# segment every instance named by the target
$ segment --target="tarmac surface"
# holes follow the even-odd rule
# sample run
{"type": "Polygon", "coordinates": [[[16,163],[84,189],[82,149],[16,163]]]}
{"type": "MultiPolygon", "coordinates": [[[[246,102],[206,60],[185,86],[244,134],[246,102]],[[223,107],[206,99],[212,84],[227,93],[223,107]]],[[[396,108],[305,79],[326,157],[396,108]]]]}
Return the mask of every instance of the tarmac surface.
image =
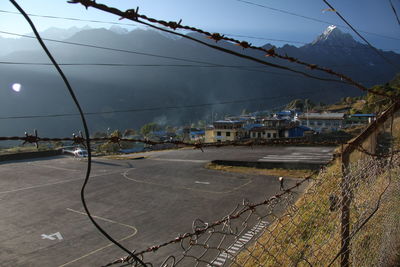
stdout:
{"type": "MultiPolygon", "coordinates": [[[[127,159],[117,160],[94,158],[91,177],[86,190],[86,200],[89,208],[98,223],[112,236],[127,248],[138,251],[174,238],[179,234],[191,231],[193,220],[200,218],[204,221],[215,221],[226,215],[245,198],[252,202],[258,202],[279,192],[279,183],[276,177],[234,173],[205,169],[204,165],[214,159],[239,160],[261,160],[267,158],[286,160],[327,160],[333,149],[329,147],[264,147],[260,148],[211,148],[204,151],[185,149],[135,154],[134,157],[146,157],[142,159],[131,159],[132,155],[126,155],[127,159]]],[[[127,254],[113,245],[97,231],[86,216],[80,200],[80,192],[87,164],[86,159],[77,159],[67,156],[60,156],[50,158],[0,163],[0,254],[0,266],[101,266],[127,254]]],[[[151,258],[160,263],[169,253],[167,249],[152,254],[151,258]]],[[[286,187],[294,184],[296,179],[286,179],[286,187]]]]}

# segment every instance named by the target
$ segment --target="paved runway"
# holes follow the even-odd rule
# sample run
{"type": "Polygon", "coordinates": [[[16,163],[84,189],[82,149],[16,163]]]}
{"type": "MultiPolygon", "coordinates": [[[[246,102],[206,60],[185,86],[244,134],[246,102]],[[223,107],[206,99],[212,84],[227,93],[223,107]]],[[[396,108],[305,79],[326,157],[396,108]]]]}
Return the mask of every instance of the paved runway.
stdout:
{"type": "MultiPolygon", "coordinates": [[[[86,195],[89,208],[101,226],[124,245],[130,249],[140,250],[176,237],[180,233],[191,231],[192,221],[199,217],[205,221],[214,221],[229,213],[235,205],[246,198],[253,202],[262,200],[279,192],[279,185],[276,177],[221,172],[204,168],[204,164],[213,159],[233,159],[242,158],[259,160],[271,154],[283,155],[302,151],[300,147],[288,148],[230,148],[208,149],[203,153],[197,150],[178,150],[144,153],[147,158],[139,160],[116,160],[94,159],[91,179],[88,185],[86,195]]],[[[80,200],[80,191],[87,161],[62,156],[36,160],[4,163],[0,164],[0,232],[0,266],[101,266],[116,258],[126,255],[121,250],[112,245],[92,226],[83,210],[80,200]]],[[[153,259],[160,261],[168,254],[168,249],[152,255],[153,259]]],[[[295,181],[287,179],[287,187],[295,181]]],[[[311,148],[317,151],[331,148],[311,148]]],[[[310,152],[310,147],[302,150],[310,152]]]]}

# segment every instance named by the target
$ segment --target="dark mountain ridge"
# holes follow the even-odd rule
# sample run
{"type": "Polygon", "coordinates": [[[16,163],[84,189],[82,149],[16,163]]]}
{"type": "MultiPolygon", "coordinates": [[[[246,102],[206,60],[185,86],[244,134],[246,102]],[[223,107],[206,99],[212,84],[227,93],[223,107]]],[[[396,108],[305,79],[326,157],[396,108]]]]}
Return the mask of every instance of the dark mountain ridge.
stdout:
{"type": "MultiPolygon", "coordinates": [[[[167,118],[168,124],[184,124],[203,119],[211,121],[211,114],[223,115],[240,113],[242,109],[253,110],[269,109],[289,102],[294,98],[310,98],[315,102],[331,103],[342,97],[362,94],[358,89],[342,83],[325,82],[306,78],[293,73],[264,66],[254,62],[228,55],[185,39],[170,38],[155,31],[137,29],[129,32],[101,29],[87,29],[76,32],[64,41],[108,47],[132,51],[130,53],[47,42],[48,46],[59,63],[131,64],[136,66],[62,66],[73,86],[86,112],[105,112],[123,110],[136,110],[136,112],[93,115],[88,116],[91,130],[136,128],[160,117],[167,118]],[[253,99],[254,100],[240,103],[177,109],[173,107],[242,100],[253,99]],[[164,57],[174,57],[188,60],[186,61],[169,59],[164,57]],[[139,53],[157,54],[163,57],[144,55],[139,53]]],[[[67,93],[64,85],[52,66],[19,66],[1,65],[0,89],[0,111],[1,117],[14,116],[77,113],[67,93]],[[21,92],[17,93],[10,90],[10,84],[20,82],[23,86],[21,92]]],[[[388,81],[395,75],[396,70],[385,62],[370,49],[336,28],[328,29],[313,42],[298,48],[289,44],[275,50],[279,53],[287,54],[305,61],[332,68],[362,82],[368,86],[388,81]]],[[[0,135],[9,134],[20,134],[27,130],[35,128],[49,135],[68,135],[82,127],[77,116],[33,119],[16,119],[2,120],[3,124],[0,135]]],[[[49,62],[37,44],[30,43],[24,48],[1,57],[2,61],[25,62],[49,62]]],[[[260,51],[246,50],[230,43],[220,41],[218,45],[274,63],[292,67],[322,77],[328,77],[326,74],[273,58],[267,58],[260,51]]],[[[400,61],[400,55],[392,52],[382,52],[394,61],[400,61]]],[[[193,37],[209,42],[214,42],[196,33],[188,33],[193,37]]],[[[8,40],[3,38],[0,42],[2,46],[8,40]]],[[[269,43],[265,47],[272,47],[269,43]]]]}

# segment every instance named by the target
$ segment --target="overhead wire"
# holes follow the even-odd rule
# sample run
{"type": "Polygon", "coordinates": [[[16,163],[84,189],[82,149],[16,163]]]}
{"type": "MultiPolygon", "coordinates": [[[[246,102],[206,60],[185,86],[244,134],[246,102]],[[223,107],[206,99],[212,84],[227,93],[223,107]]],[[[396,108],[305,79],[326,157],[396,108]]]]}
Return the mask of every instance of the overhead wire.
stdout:
{"type": "MultiPolygon", "coordinates": [[[[78,66],[108,67],[152,67],[185,68],[230,68],[239,70],[243,70],[251,72],[267,73],[274,75],[299,78],[307,78],[300,75],[285,73],[280,73],[271,71],[261,70],[261,68],[265,68],[265,66],[236,65],[209,65],[187,64],[140,64],[118,63],[58,63],[59,66],[71,67],[78,66]]],[[[38,62],[26,62],[4,61],[0,61],[0,65],[28,66],[52,66],[52,63],[38,62]]],[[[332,64],[328,64],[329,66],[334,67],[343,67],[362,66],[366,66],[363,64],[344,64],[340,65],[332,64]]],[[[381,83],[385,81],[380,80],[359,80],[359,82],[368,83],[381,83]]],[[[377,63],[378,65],[384,63],[377,63]]],[[[334,82],[340,82],[339,80],[334,82]]]]}
{"type": "Polygon", "coordinates": [[[121,244],[110,236],[95,220],[91,214],[88,208],[85,197],[85,192],[86,186],[89,180],[91,171],[91,155],[90,136],[88,127],[85,116],[78,99],[75,94],[73,89],[70,84],[67,78],[48,49],[37,30],[33,22],[25,12],[19,5],[15,0],[9,0],[15,7],[24,17],[30,26],[34,33],[38,41],[46,54],[60,75],[73,101],[79,112],[80,117],[82,122],[85,134],[88,157],[86,173],[84,181],[81,190],[81,200],[88,217],[95,227],[108,239],[113,243],[119,247],[144,267],[145,265],[142,261],[129,250],[127,249],[121,244]]]}
{"type": "Polygon", "coordinates": [[[398,24],[400,25],[400,20],[396,10],[393,4],[392,0],[389,0],[389,2],[391,6],[392,10],[394,14],[398,24]]]}
{"type": "Polygon", "coordinates": [[[337,10],[326,0],[322,0],[330,9],[334,11],[339,18],[348,25],[353,32],[358,36],[379,56],[391,65],[395,67],[397,69],[399,69],[399,65],[395,64],[384,55],[376,48],[363,36],[359,33],[359,31],[354,28],[348,21],[348,20],[341,15],[338,10],[337,10]]]}
{"type": "MultiPolygon", "coordinates": [[[[121,67],[188,67],[211,68],[233,68],[249,70],[256,69],[265,68],[265,66],[255,65],[221,65],[223,64],[215,65],[185,64],[142,64],[120,63],[58,63],[58,65],[63,66],[98,66],[121,67]]],[[[6,61],[0,61],[0,65],[21,65],[48,66],[52,65],[51,63],[41,62],[28,62],[6,61]]],[[[365,64],[326,64],[332,67],[344,67],[361,66],[365,66],[365,64]]],[[[263,71],[263,72],[281,75],[286,76],[303,77],[303,76],[291,74],[273,72],[267,71],[263,71]]],[[[375,63],[370,66],[385,64],[387,63],[375,63]]]]}
{"type": "MultiPolygon", "coordinates": [[[[297,75],[285,73],[280,73],[264,70],[259,70],[253,69],[258,66],[241,67],[232,65],[232,66],[225,65],[204,61],[195,60],[177,57],[160,55],[158,54],[148,53],[116,48],[107,47],[98,45],[87,44],[76,42],[57,40],[55,39],[41,38],[46,41],[64,44],[90,48],[99,49],[110,51],[133,54],[152,57],[158,58],[169,59],[185,62],[195,63],[202,64],[207,64],[211,66],[220,67],[224,67],[236,69],[240,69],[252,72],[261,72],[273,74],[277,75],[290,76],[294,76],[303,78],[307,78],[304,76],[299,74],[297,75]]],[[[19,34],[0,30],[0,33],[27,38],[35,39],[35,37],[29,35],[23,34],[19,34]]],[[[323,79],[323,81],[344,83],[343,81],[331,79],[323,79]]],[[[261,67],[266,68],[265,65],[261,67]]]]}
{"type": "MultiPolygon", "coordinates": [[[[285,98],[290,98],[294,96],[303,96],[306,94],[317,94],[322,93],[321,91],[317,92],[313,91],[304,91],[289,95],[282,95],[263,97],[258,97],[246,99],[234,100],[215,102],[209,103],[205,103],[186,105],[167,106],[155,107],[151,107],[130,109],[114,110],[110,111],[90,112],[84,112],[84,115],[101,115],[106,114],[127,113],[162,110],[177,109],[184,109],[205,107],[212,106],[222,105],[243,103],[250,102],[255,102],[267,100],[275,100],[285,98]]],[[[0,117],[0,120],[13,119],[24,119],[43,118],[66,117],[70,117],[79,116],[79,113],[61,113],[59,114],[35,115],[9,116],[0,117]]]]}
{"type": "MultiPolygon", "coordinates": [[[[314,44],[309,42],[299,41],[280,39],[268,38],[255,36],[243,35],[236,34],[224,33],[224,35],[235,37],[263,40],[279,42],[284,42],[288,44],[294,44],[311,45],[315,45],[325,47],[344,48],[348,48],[358,50],[362,50],[369,49],[371,48],[365,47],[360,47],[341,45],[319,44],[314,44]]],[[[380,48],[383,50],[395,51],[400,50],[400,48],[380,48]]]]}
{"type": "MultiPolygon", "coordinates": [[[[265,4],[260,4],[245,0],[236,0],[236,1],[255,6],[267,9],[286,14],[317,22],[331,25],[333,24],[339,27],[343,28],[350,29],[350,28],[344,25],[337,25],[336,23],[323,20],[311,17],[296,13],[268,6],[264,5],[265,4]]],[[[393,36],[388,36],[376,33],[363,30],[359,31],[362,32],[384,38],[400,41],[400,38],[392,37],[393,36]]]]}
{"type": "MultiPolygon", "coordinates": [[[[301,74],[307,77],[319,80],[326,80],[323,78],[317,77],[304,72],[295,70],[291,68],[266,61],[241,53],[207,42],[201,40],[188,35],[183,34],[176,31],[178,29],[189,30],[199,33],[216,42],[223,40],[231,42],[244,49],[246,48],[263,52],[266,56],[275,57],[289,62],[294,63],[313,70],[321,71],[338,78],[345,83],[353,85],[363,91],[369,91],[369,89],[345,75],[317,65],[302,61],[296,58],[276,53],[274,49],[267,49],[263,47],[254,46],[245,41],[242,41],[226,37],[218,33],[213,33],[191,26],[181,24],[182,20],[178,22],[170,21],[169,22],[149,17],[143,14],[138,14],[138,6],[136,10],[132,9],[122,11],[116,8],[108,6],[104,4],[89,0],[71,0],[67,3],[76,4],[81,4],[86,8],[90,7],[110,13],[136,22],[151,27],[155,29],[182,37],[216,50],[241,58],[260,63],[260,64],[301,74]]],[[[330,80],[334,82],[338,80],[330,80]]],[[[374,94],[382,94],[377,92],[374,94]]]]}
{"type": "MultiPolygon", "coordinates": [[[[140,52],[132,50],[122,49],[116,48],[112,48],[104,46],[90,44],[86,44],[77,42],[58,40],[49,38],[41,38],[45,41],[71,45],[85,47],[105,50],[133,54],[159,58],[169,59],[187,62],[203,64],[211,64],[217,66],[219,65],[217,63],[213,63],[196,60],[194,60],[176,57],[160,55],[151,53],[140,52]]],[[[35,37],[28,35],[24,34],[20,34],[4,31],[0,31],[0,33],[27,38],[35,39],[35,37]]]]}
{"type": "MultiPolygon", "coordinates": [[[[69,20],[74,21],[78,21],[94,23],[107,24],[113,25],[128,26],[133,27],[137,26],[136,24],[128,23],[117,22],[86,19],[76,18],[70,17],[66,17],[47,15],[31,14],[27,14],[33,17],[47,18],[52,19],[69,20]]],[[[306,42],[291,40],[285,40],[281,39],[269,38],[254,36],[244,35],[229,33],[222,33],[227,36],[238,37],[253,39],[263,40],[288,43],[301,44],[306,45],[311,43],[306,42]]],[[[354,49],[369,49],[366,47],[340,46],[324,44],[318,44],[322,46],[343,48],[344,47],[354,49]]],[[[5,10],[0,10],[0,13],[19,14],[18,12],[14,12],[5,10]]],[[[400,48],[384,48],[384,50],[400,50],[400,48]]],[[[146,26],[144,27],[151,28],[146,26]]],[[[349,28],[344,26],[342,27],[349,28]]]]}

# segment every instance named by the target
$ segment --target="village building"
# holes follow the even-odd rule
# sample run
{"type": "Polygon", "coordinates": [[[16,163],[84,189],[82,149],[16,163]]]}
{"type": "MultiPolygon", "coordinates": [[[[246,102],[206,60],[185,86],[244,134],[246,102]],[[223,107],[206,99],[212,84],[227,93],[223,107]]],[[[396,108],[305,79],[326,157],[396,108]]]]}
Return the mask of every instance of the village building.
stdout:
{"type": "Polygon", "coordinates": [[[278,138],[279,136],[279,129],[275,127],[263,126],[261,127],[255,127],[249,130],[249,137],[252,139],[271,139],[278,138]]]}
{"type": "Polygon", "coordinates": [[[314,131],[319,133],[324,132],[328,132],[337,131],[343,128],[345,123],[345,113],[305,113],[296,117],[296,121],[297,120],[301,126],[306,126],[314,131]]]}
{"type": "Polygon", "coordinates": [[[205,143],[219,142],[234,141],[242,139],[245,135],[245,132],[243,128],[245,122],[241,121],[237,121],[221,120],[213,123],[213,125],[206,128],[205,139],[205,143]]]}
{"type": "Polygon", "coordinates": [[[349,115],[346,119],[346,126],[354,126],[359,125],[368,124],[374,121],[376,117],[376,115],[374,114],[351,114],[353,115],[349,115]]]}
{"type": "Polygon", "coordinates": [[[205,130],[195,129],[197,130],[192,130],[189,135],[190,137],[190,141],[195,142],[204,142],[205,138],[205,130]]]}

